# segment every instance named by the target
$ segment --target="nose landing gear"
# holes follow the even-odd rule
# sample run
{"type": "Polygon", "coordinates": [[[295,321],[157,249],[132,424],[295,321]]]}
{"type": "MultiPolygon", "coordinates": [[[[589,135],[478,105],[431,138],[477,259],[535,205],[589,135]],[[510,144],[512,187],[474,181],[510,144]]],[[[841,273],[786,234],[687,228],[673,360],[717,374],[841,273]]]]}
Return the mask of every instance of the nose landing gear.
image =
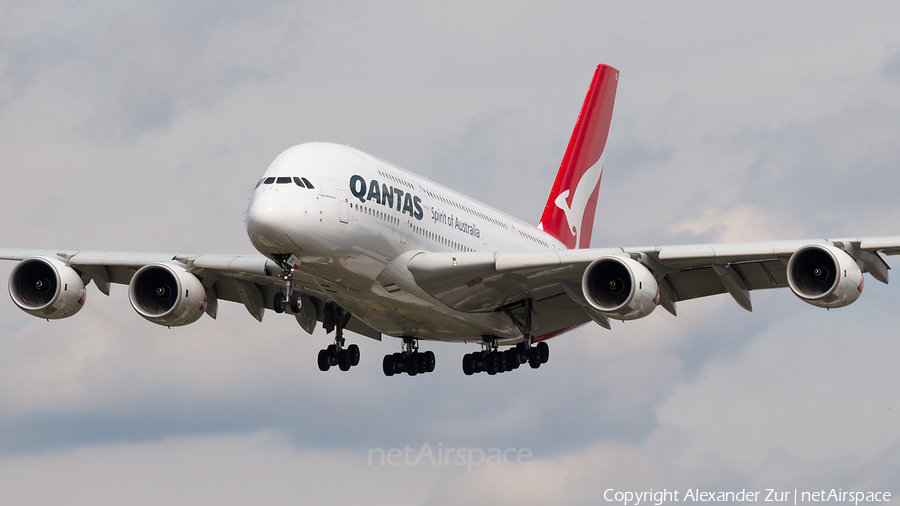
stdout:
{"type": "Polygon", "coordinates": [[[287,255],[281,255],[277,259],[280,266],[282,267],[283,271],[281,276],[285,283],[285,288],[284,292],[279,291],[275,294],[273,302],[273,308],[276,313],[284,313],[287,306],[295,314],[299,313],[301,308],[300,298],[302,293],[293,290],[292,278],[295,267],[289,261],[287,255]]]}

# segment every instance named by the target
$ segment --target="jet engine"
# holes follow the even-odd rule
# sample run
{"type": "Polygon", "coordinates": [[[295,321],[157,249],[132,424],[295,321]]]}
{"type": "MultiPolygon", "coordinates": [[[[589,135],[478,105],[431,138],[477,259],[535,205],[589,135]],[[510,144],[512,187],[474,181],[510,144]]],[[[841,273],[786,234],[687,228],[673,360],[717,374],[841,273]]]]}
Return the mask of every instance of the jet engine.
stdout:
{"type": "Polygon", "coordinates": [[[15,304],[24,311],[35,316],[48,319],[57,319],[69,317],[77,313],[84,305],[86,293],[84,281],[76,271],[57,258],[41,256],[23,260],[12,271],[9,282],[9,292],[15,304]]]}
{"type": "Polygon", "coordinates": [[[621,320],[637,319],[649,315],[659,303],[659,291],[657,282],[651,272],[642,264],[628,257],[606,256],[593,261],[585,270],[582,282],[582,289],[585,297],[589,304],[602,314],[608,317],[621,320]]]}
{"type": "Polygon", "coordinates": [[[847,306],[858,299],[863,289],[864,282],[862,272],[856,261],[848,254],[842,250],[830,245],[812,244],[800,248],[790,257],[787,267],[787,277],[790,288],[798,297],[810,304],[825,308],[835,308],[847,306]]]}
{"type": "Polygon", "coordinates": [[[129,285],[129,299],[136,312],[149,321],[161,325],[170,326],[183,326],[197,321],[205,311],[208,303],[206,291],[199,279],[180,265],[169,263],[157,263],[144,266],[135,273],[129,285]]]}

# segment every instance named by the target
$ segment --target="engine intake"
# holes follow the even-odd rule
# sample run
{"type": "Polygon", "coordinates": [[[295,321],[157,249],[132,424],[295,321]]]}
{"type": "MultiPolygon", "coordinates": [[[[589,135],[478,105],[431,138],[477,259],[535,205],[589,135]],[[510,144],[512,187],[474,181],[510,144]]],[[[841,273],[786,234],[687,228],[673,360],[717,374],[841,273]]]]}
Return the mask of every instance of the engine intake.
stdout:
{"type": "Polygon", "coordinates": [[[136,312],[149,321],[160,325],[171,326],[180,326],[189,324],[198,320],[206,309],[208,300],[205,289],[199,279],[180,265],[167,263],[148,264],[136,272],[129,285],[129,299],[136,312]]]}
{"type": "Polygon", "coordinates": [[[38,317],[50,319],[66,318],[77,313],[84,305],[86,294],[84,281],[76,271],[57,258],[41,256],[23,260],[13,269],[9,281],[9,292],[15,304],[25,312],[38,317]]]}
{"type": "Polygon", "coordinates": [[[626,320],[636,319],[649,315],[659,303],[659,294],[658,285],[652,273],[644,266],[631,258],[615,256],[606,256],[593,261],[585,270],[582,282],[583,294],[590,305],[602,314],[611,318],[626,320]]]}
{"type": "Polygon", "coordinates": [[[808,303],[819,307],[830,308],[844,307],[857,300],[861,294],[864,283],[862,272],[856,261],[848,254],[842,250],[830,245],[812,244],[800,248],[790,257],[787,267],[787,277],[790,288],[798,297],[808,303]]]}

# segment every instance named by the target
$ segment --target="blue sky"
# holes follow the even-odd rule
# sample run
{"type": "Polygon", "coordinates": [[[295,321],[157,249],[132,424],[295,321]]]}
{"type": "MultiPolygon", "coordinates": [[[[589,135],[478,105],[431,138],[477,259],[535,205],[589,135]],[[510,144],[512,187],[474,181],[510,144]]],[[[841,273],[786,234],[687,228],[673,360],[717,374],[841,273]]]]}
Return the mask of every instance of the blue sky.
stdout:
{"type": "MultiPolygon", "coordinates": [[[[349,144],[532,222],[537,222],[596,63],[608,63],[622,71],[592,245],[613,246],[899,234],[900,40],[894,3],[763,2],[745,6],[704,2],[620,5],[606,2],[405,4],[398,2],[347,1],[330,3],[144,2],[41,3],[0,2],[0,202],[2,247],[253,254],[241,220],[251,189],[270,161],[293,144],[317,140],[349,144]]],[[[331,338],[303,333],[292,319],[270,314],[259,324],[238,304],[220,306],[219,317],[169,331],[136,316],[121,285],[107,298],[91,286],[85,309],[71,319],[46,323],[22,313],[8,300],[0,306],[0,498],[9,503],[136,504],[348,503],[465,504],[488,499],[501,504],[598,504],[603,488],[831,489],[893,490],[900,471],[900,375],[897,368],[900,289],[867,278],[865,294],[851,307],[828,312],[804,304],[788,291],[754,293],[752,315],[724,296],[680,304],[677,319],[663,311],[606,330],[590,325],[551,341],[551,361],[539,370],[465,378],[459,369],[464,345],[426,344],[438,355],[435,374],[387,379],[380,372],[381,355],[399,350],[399,342],[359,339],[363,361],[348,374],[318,372],[314,356],[331,338]],[[531,465],[498,467],[368,466],[367,449],[427,445],[462,448],[528,448],[535,454],[531,465]]]]}

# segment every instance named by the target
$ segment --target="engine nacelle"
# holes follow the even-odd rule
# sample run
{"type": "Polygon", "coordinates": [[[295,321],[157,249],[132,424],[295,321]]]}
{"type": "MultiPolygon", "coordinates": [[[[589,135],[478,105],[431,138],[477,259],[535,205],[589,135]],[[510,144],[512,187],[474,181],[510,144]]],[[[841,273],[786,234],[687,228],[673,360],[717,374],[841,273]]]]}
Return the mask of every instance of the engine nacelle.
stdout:
{"type": "Polygon", "coordinates": [[[790,258],[787,267],[787,277],[791,290],[800,298],[808,303],[819,307],[834,308],[847,306],[859,298],[863,289],[864,281],[862,272],[856,261],[844,251],[831,245],[813,244],[799,248],[790,258]]]}
{"type": "Polygon", "coordinates": [[[24,311],[35,316],[48,319],[57,319],[69,317],[77,313],[84,305],[86,294],[84,281],[76,271],[57,258],[40,256],[23,260],[13,269],[9,281],[9,292],[15,304],[24,311]]]}
{"type": "Polygon", "coordinates": [[[136,312],[149,321],[161,325],[170,326],[183,326],[197,321],[205,311],[208,303],[206,291],[199,279],[180,265],[169,263],[157,263],[144,266],[135,273],[129,285],[129,299],[136,312]]]}
{"type": "Polygon", "coordinates": [[[583,294],[590,305],[602,314],[608,317],[621,320],[637,319],[649,315],[659,303],[659,290],[657,282],[651,272],[644,266],[631,258],[616,256],[606,256],[593,261],[585,270],[582,282],[583,294]]]}

